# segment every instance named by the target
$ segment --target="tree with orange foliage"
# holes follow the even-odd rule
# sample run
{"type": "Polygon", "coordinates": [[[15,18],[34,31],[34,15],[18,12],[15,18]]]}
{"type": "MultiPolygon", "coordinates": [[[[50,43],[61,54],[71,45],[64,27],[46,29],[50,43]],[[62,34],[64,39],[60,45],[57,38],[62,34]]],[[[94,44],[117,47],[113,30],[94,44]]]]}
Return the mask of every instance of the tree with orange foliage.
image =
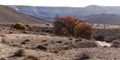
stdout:
{"type": "Polygon", "coordinates": [[[53,22],[54,27],[53,31],[54,29],[54,34],[59,35],[69,36],[73,36],[77,38],[79,38],[79,37],[91,40],[94,34],[94,32],[92,28],[91,24],[85,21],[78,21],[78,19],[77,19],[73,16],[69,16],[61,17],[57,16],[55,19],[54,24],[53,22]]]}
{"type": "Polygon", "coordinates": [[[53,22],[54,28],[54,33],[57,35],[64,35],[64,32],[66,36],[69,35],[73,35],[74,27],[77,21],[77,19],[72,16],[68,16],[66,17],[56,17],[54,23],[53,22]]]}
{"type": "Polygon", "coordinates": [[[87,22],[82,22],[78,24],[74,27],[74,36],[78,38],[79,37],[84,38],[90,40],[92,40],[94,33],[94,31],[91,24],[87,22]]]}

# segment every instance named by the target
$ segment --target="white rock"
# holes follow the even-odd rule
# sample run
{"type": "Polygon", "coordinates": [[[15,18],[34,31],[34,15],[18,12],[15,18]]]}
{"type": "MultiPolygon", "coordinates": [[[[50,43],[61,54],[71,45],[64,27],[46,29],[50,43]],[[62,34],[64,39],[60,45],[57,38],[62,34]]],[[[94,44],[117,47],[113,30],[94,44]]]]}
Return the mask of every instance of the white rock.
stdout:
{"type": "Polygon", "coordinates": [[[100,41],[96,41],[97,44],[101,46],[105,46],[109,47],[113,44],[109,43],[100,41]]]}

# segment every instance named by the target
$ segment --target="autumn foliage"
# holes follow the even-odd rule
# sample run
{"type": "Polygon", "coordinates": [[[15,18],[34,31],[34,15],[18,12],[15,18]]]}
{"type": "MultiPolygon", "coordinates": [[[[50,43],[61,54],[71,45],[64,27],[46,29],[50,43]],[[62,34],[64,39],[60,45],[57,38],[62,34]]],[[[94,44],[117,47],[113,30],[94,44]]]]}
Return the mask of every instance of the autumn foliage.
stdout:
{"type": "Polygon", "coordinates": [[[68,16],[66,17],[56,17],[53,25],[54,25],[54,31],[56,35],[73,35],[73,33],[74,29],[73,29],[77,21],[77,19],[72,16],[68,16]]]}
{"type": "Polygon", "coordinates": [[[91,24],[87,22],[82,22],[78,24],[74,27],[74,36],[78,38],[78,37],[85,38],[91,40],[92,39],[94,34],[94,30],[92,28],[91,24]]]}
{"type": "Polygon", "coordinates": [[[57,16],[55,19],[54,24],[53,22],[54,27],[53,31],[54,29],[54,34],[62,36],[72,36],[77,38],[81,37],[82,38],[91,39],[94,33],[94,32],[90,23],[84,21],[84,22],[77,21],[79,20],[77,19],[73,16],[66,16],[62,17],[64,16],[60,17],[57,16]]]}

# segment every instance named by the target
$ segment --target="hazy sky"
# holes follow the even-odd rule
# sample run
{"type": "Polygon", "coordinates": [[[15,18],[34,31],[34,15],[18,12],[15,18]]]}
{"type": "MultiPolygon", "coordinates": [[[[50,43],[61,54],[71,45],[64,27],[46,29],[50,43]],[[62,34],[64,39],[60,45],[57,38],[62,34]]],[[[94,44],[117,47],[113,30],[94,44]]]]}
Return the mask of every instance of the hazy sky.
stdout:
{"type": "Polygon", "coordinates": [[[82,7],[80,6],[84,7],[83,6],[91,5],[95,5],[108,6],[120,6],[120,1],[118,0],[0,0],[0,4],[7,5],[25,5],[38,6],[63,6],[76,7],[82,7]]]}

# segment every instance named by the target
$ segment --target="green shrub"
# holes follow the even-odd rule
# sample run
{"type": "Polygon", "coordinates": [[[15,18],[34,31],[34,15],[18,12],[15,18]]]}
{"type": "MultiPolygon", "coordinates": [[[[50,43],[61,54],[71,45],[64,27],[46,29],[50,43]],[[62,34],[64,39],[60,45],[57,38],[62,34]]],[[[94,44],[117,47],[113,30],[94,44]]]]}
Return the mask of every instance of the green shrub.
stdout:
{"type": "Polygon", "coordinates": [[[13,28],[23,30],[27,30],[27,27],[22,23],[16,23],[13,27],[13,28]]]}

